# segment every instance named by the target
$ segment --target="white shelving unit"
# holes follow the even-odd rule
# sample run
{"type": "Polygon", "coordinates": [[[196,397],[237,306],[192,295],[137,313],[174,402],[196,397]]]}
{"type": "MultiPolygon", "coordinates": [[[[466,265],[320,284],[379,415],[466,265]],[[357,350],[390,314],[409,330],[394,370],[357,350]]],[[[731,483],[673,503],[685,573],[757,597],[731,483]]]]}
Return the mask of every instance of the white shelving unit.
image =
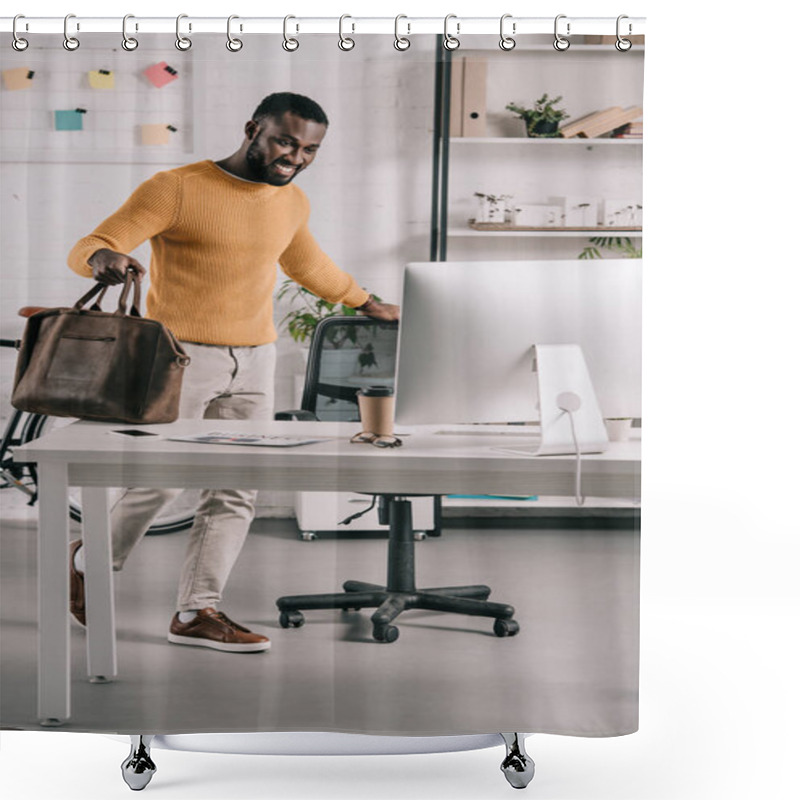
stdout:
{"type": "MultiPolygon", "coordinates": [[[[468,220],[479,216],[475,193],[511,195],[521,205],[558,205],[556,198],[583,197],[612,200],[629,199],[642,205],[642,139],[594,138],[526,138],[523,122],[504,107],[511,102],[528,106],[545,92],[551,97],[564,96],[560,106],[566,109],[572,122],[589,113],[617,105],[624,108],[643,105],[642,64],[644,47],[637,45],[622,54],[612,46],[574,43],[566,52],[555,52],[551,41],[526,44],[506,53],[498,48],[496,37],[475,37],[470,46],[447,55],[444,59],[475,58],[486,61],[486,136],[447,136],[442,125],[438,182],[439,206],[432,236],[432,249],[441,260],[560,258],[576,258],[593,237],[628,237],[638,241],[642,229],[598,227],[581,230],[555,228],[544,230],[477,230],[468,226],[468,220]]],[[[443,69],[441,121],[449,120],[448,69],[443,69]]]]}

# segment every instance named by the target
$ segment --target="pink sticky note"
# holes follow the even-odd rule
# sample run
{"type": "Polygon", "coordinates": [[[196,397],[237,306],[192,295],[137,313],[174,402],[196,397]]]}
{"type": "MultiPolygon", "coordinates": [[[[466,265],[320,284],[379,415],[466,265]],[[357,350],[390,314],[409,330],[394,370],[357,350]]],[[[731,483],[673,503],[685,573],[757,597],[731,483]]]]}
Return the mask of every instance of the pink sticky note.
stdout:
{"type": "Polygon", "coordinates": [[[145,75],[156,88],[160,88],[177,79],[178,75],[177,71],[166,63],[162,61],[147,68],[144,72],[145,75]]]}

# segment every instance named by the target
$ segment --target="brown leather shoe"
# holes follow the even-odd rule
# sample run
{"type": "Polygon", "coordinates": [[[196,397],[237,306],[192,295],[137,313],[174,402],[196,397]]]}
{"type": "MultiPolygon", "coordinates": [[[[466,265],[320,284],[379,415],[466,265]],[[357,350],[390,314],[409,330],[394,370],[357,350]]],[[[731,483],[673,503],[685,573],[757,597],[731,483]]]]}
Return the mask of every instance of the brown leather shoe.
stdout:
{"type": "Polygon", "coordinates": [[[181,623],[177,612],[172,619],[167,640],[172,643],[206,647],[228,652],[258,652],[270,649],[270,641],[267,637],[253,633],[246,628],[234,622],[221,612],[210,607],[198,611],[194,619],[186,623],[181,623]]]}
{"type": "Polygon", "coordinates": [[[82,544],[82,540],[75,540],[69,544],[70,603],[70,611],[74,620],[84,628],[86,625],[86,620],[84,575],[76,570],[74,564],[74,557],[77,550],[82,544]]]}

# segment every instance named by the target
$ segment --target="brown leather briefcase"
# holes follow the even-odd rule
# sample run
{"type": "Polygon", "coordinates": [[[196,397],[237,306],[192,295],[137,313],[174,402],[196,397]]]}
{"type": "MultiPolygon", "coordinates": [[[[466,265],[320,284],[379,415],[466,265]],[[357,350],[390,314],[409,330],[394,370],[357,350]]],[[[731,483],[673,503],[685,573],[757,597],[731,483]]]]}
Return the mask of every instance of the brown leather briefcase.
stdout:
{"type": "Polygon", "coordinates": [[[183,373],[190,360],[172,333],[162,323],[140,317],[141,286],[139,274],[129,271],[115,312],[102,312],[100,304],[107,287],[98,283],[70,308],[47,309],[30,316],[21,341],[11,405],[23,411],[91,420],[129,423],[166,423],[177,419],[183,373]],[[127,304],[132,286],[134,294],[129,313],[127,304]],[[99,294],[91,309],[83,306],[99,294]]]}

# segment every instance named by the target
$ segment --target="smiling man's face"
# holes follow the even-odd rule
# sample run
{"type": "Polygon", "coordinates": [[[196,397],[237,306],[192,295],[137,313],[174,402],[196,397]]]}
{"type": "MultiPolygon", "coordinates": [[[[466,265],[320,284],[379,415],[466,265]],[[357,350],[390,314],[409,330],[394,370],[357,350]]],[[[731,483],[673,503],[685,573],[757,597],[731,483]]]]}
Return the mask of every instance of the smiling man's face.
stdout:
{"type": "Polygon", "coordinates": [[[265,117],[257,122],[252,120],[247,123],[245,131],[250,141],[245,157],[249,180],[280,186],[288,184],[301,171],[311,164],[327,131],[327,125],[305,119],[290,112],[285,112],[280,119],[265,117]]]}

